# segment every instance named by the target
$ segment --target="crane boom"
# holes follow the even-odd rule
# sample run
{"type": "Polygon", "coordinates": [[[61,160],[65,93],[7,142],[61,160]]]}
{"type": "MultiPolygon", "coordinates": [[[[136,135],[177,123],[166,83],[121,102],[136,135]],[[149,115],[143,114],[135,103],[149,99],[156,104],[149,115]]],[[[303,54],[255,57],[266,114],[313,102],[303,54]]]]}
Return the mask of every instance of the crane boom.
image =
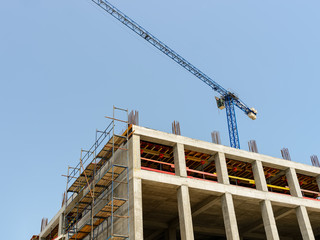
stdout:
{"type": "Polygon", "coordinates": [[[147,41],[177,63],[195,76],[221,95],[224,99],[227,113],[230,141],[231,146],[236,148],[240,148],[239,140],[234,109],[234,105],[241,109],[246,114],[251,118],[255,120],[256,112],[254,109],[251,109],[232,93],[228,91],[221,86],[177,53],[145,29],[106,0],[91,0],[106,11],[111,15],[147,41]]]}

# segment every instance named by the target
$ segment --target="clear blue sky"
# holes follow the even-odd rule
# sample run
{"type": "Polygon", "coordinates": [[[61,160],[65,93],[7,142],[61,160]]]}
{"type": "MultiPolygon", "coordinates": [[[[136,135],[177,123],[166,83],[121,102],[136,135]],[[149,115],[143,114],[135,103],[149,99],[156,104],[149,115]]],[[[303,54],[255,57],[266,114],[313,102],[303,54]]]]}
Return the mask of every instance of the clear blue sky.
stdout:
{"type": "MultiPolygon", "coordinates": [[[[106,125],[105,115],[111,115],[113,105],[140,110],[140,125],[160,130],[170,132],[172,120],[180,120],[182,135],[208,141],[212,130],[220,130],[223,144],[229,145],[225,113],[218,110],[214,100],[215,92],[119,23],[88,0],[27,0],[10,1],[0,1],[0,89],[1,111],[0,137],[2,177],[1,200],[2,211],[0,223],[3,229],[1,239],[28,239],[39,232],[41,217],[51,218],[60,208],[62,193],[65,189],[65,179],[60,175],[66,173],[68,165],[75,165],[78,161],[81,147],[86,148],[93,143],[96,128],[101,129],[106,125]]],[[[320,154],[319,134],[320,45],[319,16],[320,4],[318,0],[301,1],[293,0],[272,1],[241,0],[225,1],[221,0],[183,1],[111,0],[115,5],[227,89],[233,89],[245,103],[259,110],[258,120],[253,121],[237,110],[237,116],[242,148],[247,150],[247,140],[256,139],[260,153],[279,157],[281,147],[288,147],[294,161],[310,164],[309,155],[320,154]]]]}

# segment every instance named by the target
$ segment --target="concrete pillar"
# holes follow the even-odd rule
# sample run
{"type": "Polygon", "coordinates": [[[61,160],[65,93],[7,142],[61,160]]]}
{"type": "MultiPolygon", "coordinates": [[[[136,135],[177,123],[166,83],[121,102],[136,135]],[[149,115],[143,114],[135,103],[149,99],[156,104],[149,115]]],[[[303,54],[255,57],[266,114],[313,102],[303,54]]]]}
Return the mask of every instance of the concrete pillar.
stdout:
{"type": "MultiPolygon", "coordinates": [[[[267,240],[280,240],[273,211],[271,201],[269,200],[264,200],[259,203],[260,204],[262,215],[263,222],[265,231],[266,232],[267,240]]],[[[265,176],[263,168],[262,162],[257,160],[252,163],[252,168],[254,176],[257,191],[258,190],[265,191],[267,192],[268,190],[265,176]]]]}
{"type": "Polygon", "coordinates": [[[179,220],[180,226],[181,240],[194,240],[194,234],[193,229],[192,216],[190,202],[189,190],[187,186],[183,185],[178,188],[177,194],[178,204],[179,220]]]}
{"type": "Polygon", "coordinates": [[[232,195],[230,193],[226,192],[221,198],[222,208],[224,222],[226,235],[227,236],[227,240],[239,240],[239,234],[237,222],[235,213],[232,195]]]}
{"type": "Polygon", "coordinates": [[[59,217],[59,223],[58,232],[58,236],[62,235],[63,233],[64,235],[64,213],[62,213],[59,217]]]}
{"type": "Polygon", "coordinates": [[[135,169],[141,170],[141,161],[140,142],[140,136],[134,135],[133,135],[129,141],[129,169],[131,173],[132,171],[130,170],[135,169]]]}
{"type": "Polygon", "coordinates": [[[228,184],[230,183],[229,180],[227,166],[225,156],[225,154],[221,152],[217,152],[215,156],[215,161],[216,169],[218,180],[219,183],[228,184]]]}
{"type": "Polygon", "coordinates": [[[174,227],[170,227],[168,231],[169,238],[167,239],[172,240],[176,240],[177,239],[176,228],[174,227]]]}
{"type": "Polygon", "coordinates": [[[288,168],[286,171],[286,176],[287,180],[290,190],[291,195],[297,197],[302,197],[302,194],[298,180],[296,172],[294,168],[288,168]]]}
{"type": "Polygon", "coordinates": [[[267,240],[278,240],[280,239],[279,236],[273,211],[271,201],[269,200],[263,200],[260,204],[264,226],[265,232],[266,232],[267,240]]]}
{"type": "Polygon", "coordinates": [[[303,240],[313,240],[315,239],[311,225],[306,207],[304,206],[300,206],[296,208],[296,213],[299,225],[300,230],[303,238],[303,240]]]}
{"type": "Polygon", "coordinates": [[[142,188],[141,179],[135,178],[134,178],[130,180],[130,203],[129,201],[130,209],[130,239],[133,240],[143,240],[143,221],[142,200],[142,188]]]}
{"type": "Polygon", "coordinates": [[[142,180],[134,176],[135,170],[141,170],[141,164],[140,141],[140,136],[133,135],[129,141],[129,179],[130,177],[129,186],[129,203],[130,225],[130,240],[143,240],[143,220],[142,199],[142,180]]]}
{"type": "Polygon", "coordinates": [[[256,189],[258,190],[265,191],[267,192],[268,190],[265,176],[262,163],[262,162],[257,160],[252,163],[252,168],[255,181],[256,189]]]}
{"type": "Polygon", "coordinates": [[[177,176],[186,177],[187,177],[186,164],[185,158],[184,145],[180,143],[177,143],[174,147],[174,159],[175,169],[175,173],[177,176]]]}

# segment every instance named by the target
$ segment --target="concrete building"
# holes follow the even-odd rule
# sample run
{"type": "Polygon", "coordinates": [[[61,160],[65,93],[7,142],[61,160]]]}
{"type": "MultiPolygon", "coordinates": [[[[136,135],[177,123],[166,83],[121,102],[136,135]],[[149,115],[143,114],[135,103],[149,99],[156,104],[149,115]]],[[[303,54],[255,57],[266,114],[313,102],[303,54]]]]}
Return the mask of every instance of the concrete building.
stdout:
{"type": "Polygon", "coordinates": [[[162,239],[173,240],[214,239],[243,240],[247,239],[290,240],[307,240],[320,239],[320,168],[216,144],[158,131],[134,125],[131,126],[120,136],[114,134],[106,138],[97,154],[93,154],[92,160],[85,161],[75,168],[79,176],[68,174],[70,182],[68,199],[61,209],[39,235],[40,240],[47,239],[103,239],[158,240],[162,239]]]}

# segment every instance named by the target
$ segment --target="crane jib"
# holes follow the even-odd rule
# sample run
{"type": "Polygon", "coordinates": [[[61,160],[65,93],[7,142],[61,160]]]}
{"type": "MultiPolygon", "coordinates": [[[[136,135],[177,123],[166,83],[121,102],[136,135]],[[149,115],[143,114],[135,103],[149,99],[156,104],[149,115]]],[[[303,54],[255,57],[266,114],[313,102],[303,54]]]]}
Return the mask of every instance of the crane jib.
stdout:
{"type": "MultiPolygon", "coordinates": [[[[108,2],[104,0],[91,0],[95,3],[132,30],[161,51],[169,57],[191,73],[199,79],[209,86],[215,91],[217,91],[220,95],[225,96],[229,95],[229,92],[197,68],[190,63],[185,59],[170,48],[155,37],[134,21],[108,2]]],[[[235,99],[234,104],[243,111],[247,114],[251,112],[250,108],[241,101],[239,99],[235,99]]]]}

